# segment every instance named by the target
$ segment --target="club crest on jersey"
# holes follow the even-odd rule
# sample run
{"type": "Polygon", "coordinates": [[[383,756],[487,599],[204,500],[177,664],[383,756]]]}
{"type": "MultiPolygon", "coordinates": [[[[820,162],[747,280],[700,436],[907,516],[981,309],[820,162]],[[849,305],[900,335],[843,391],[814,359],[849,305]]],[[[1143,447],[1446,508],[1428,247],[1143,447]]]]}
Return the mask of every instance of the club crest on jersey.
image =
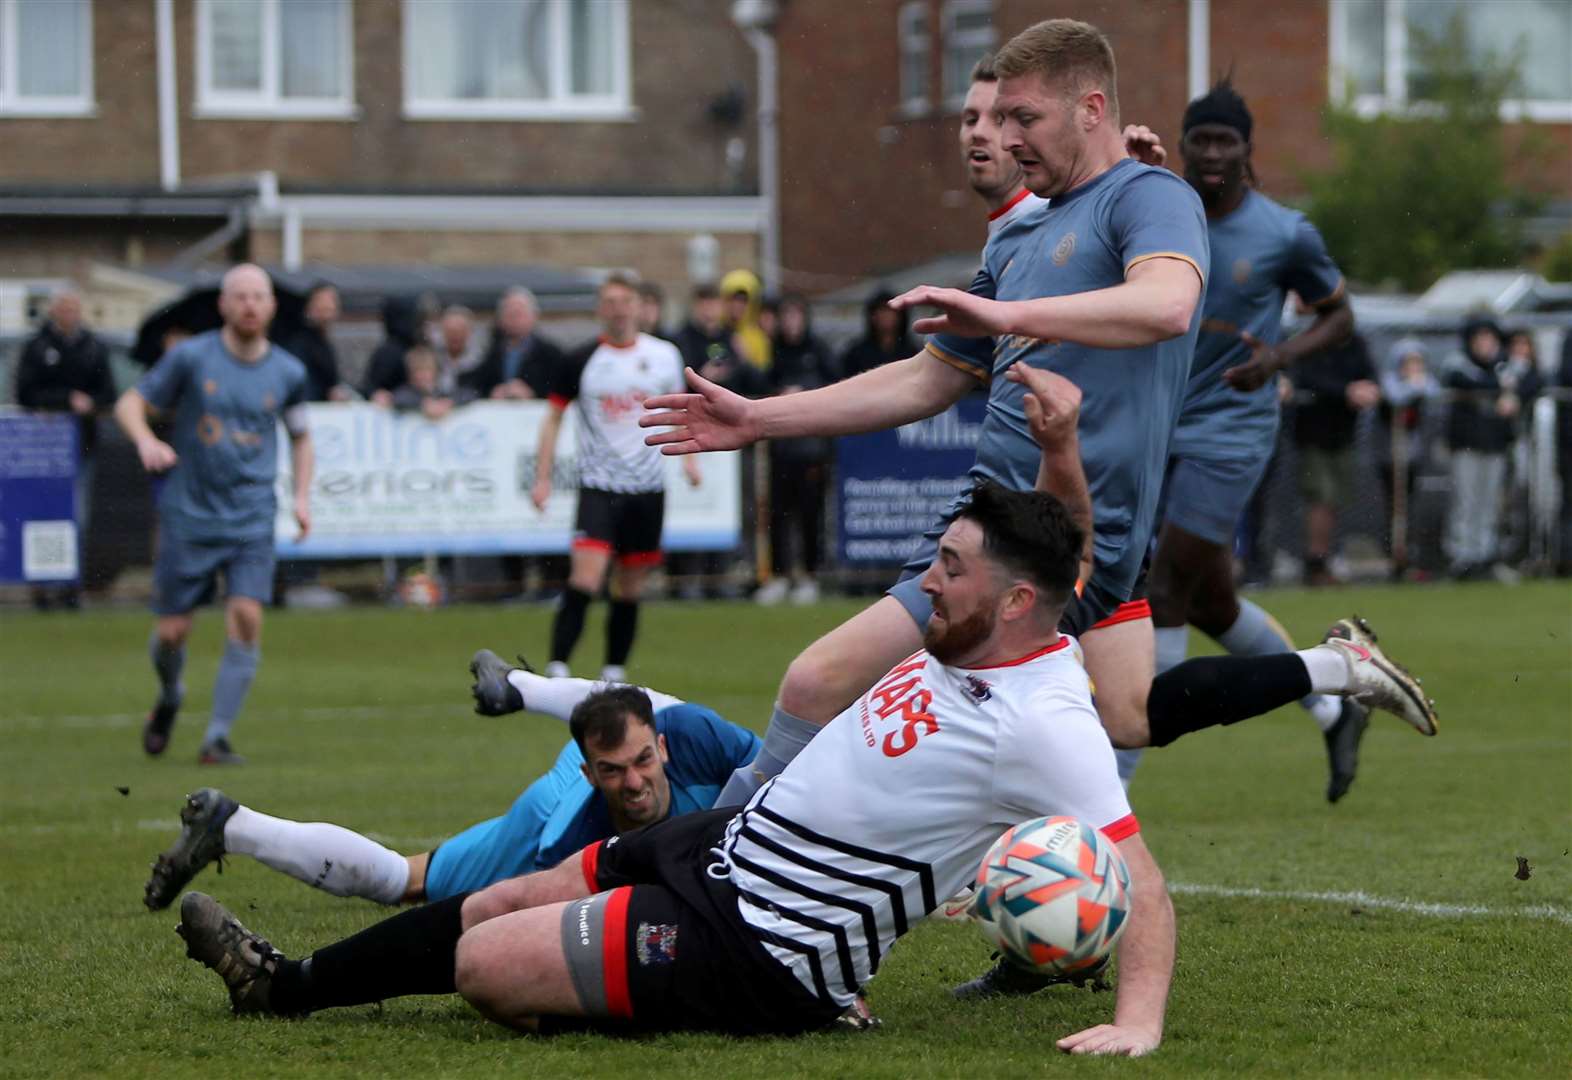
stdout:
{"type": "Polygon", "coordinates": [[[636,936],[636,953],[639,964],[645,967],[671,965],[676,959],[678,926],[674,924],[651,924],[640,921],[636,936]]]}
{"type": "Polygon", "coordinates": [[[1244,258],[1239,258],[1232,264],[1232,278],[1236,285],[1244,285],[1249,279],[1252,268],[1251,260],[1244,258]]]}
{"type": "Polygon", "coordinates": [[[1073,231],[1066,234],[1058,241],[1053,250],[1051,256],[1052,261],[1055,266],[1063,267],[1073,255],[1076,245],[1076,235],[1073,231]]]}
{"type": "Polygon", "coordinates": [[[966,690],[976,704],[991,700],[991,687],[988,682],[969,673],[966,677],[966,690]]]}

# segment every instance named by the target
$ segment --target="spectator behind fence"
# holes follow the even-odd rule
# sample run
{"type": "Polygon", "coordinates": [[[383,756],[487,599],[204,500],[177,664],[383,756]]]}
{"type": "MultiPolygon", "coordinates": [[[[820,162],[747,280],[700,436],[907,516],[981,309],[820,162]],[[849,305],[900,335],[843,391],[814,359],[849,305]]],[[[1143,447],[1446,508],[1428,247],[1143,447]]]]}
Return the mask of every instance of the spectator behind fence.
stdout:
{"type": "Polygon", "coordinates": [[[719,288],[725,301],[726,321],[734,337],[734,348],[741,359],[761,370],[768,368],[771,361],[771,345],[769,337],[759,325],[759,311],[762,300],[762,283],[753,272],[743,269],[729,271],[722,279],[719,288]]]}
{"type": "Polygon", "coordinates": [[[371,354],[361,391],[363,396],[374,403],[386,407],[393,405],[393,392],[407,381],[404,366],[405,355],[413,345],[429,343],[430,326],[438,309],[436,299],[428,293],[415,297],[391,297],[384,301],[382,313],[386,337],[371,354]]]}
{"type": "Polygon", "coordinates": [[[670,336],[663,327],[663,310],[665,295],[660,285],[649,281],[641,281],[638,285],[639,307],[638,326],[640,332],[665,340],[670,340],[670,336]]]}
{"type": "Polygon", "coordinates": [[[1306,506],[1306,536],[1304,574],[1306,585],[1317,586],[1337,583],[1328,565],[1339,507],[1351,501],[1354,484],[1354,434],[1358,414],[1380,402],[1380,391],[1365,341],[1357,332],[1341,345],[1303,358],[1293,366],[1292,380],[1298,393],[1294,421],[1294,439],[1300,455],[1301,489],[1306,506]]]}
{"type": "Polygon", "coordinates": [[[312,286],[307,295],[303,320],[300,326],[279,341],[280,346],[303,363],[307,374],[307,400],[312,402],[353,400],[354,392],[341,381],[337,353],[330,337],[331,328],[340,316],[340,297],[337,289],[329,283],[321,282],[312,286]]]}
{"type": "MultiPolygon", "coordinates": [[[[1452,392],[1447,424],[1447,443],[1452,452],[1451,468],[1452,496],[1447,543],[1452,575],[1459,578],[1476,578],[1493,571],[1499,559],[1499,533],[1509,453],[1521,429],[1526,407],[1539,392],[1541,381],[1533,361],[1532,350],[1513,356],[1503,347],[1504,336],[1498,325],[1488,318],[1478,317],[1465,321],[1461,331],[1463,350],[1445,374],[1444,385],[1452,392]]],[[[1510,573],[1504,566],[1498,572],[1504,576],[1510,573]]]]}
{"type": "MultiPolygon", "coordinates": [[[[746,397],[761,397],[771,392],[767,375],[742,358],[740,342],[728,324],[726,303],[716,285],[700,283],[692,290],[688,322],[672,337],[685,365],[711,381],[746,397]]],[[[668,574],[681,580],[680,595],[685,599],[722,596],[736,591],[724,580],[737,553],[733,552],[674,552],[668,561],[668,574]]],[[[751,446],[741,451],[743,537],[752,535],[753,509],[753,465],[755,449],[751,446]]]]}
{"type": "MultiPolygon", "coordinates": [[[[833,441],[822,437],[776,440],[770,444],[770,506],[769,535],[773,578],[755,595],[759,603],[774,604],[789,597],[795,604],[815,603],[819,594],[817,576],[820,565],[823,515],[828,485],[828,469],[834,453],[833,441]]],[[[813,334],[807,302],[800,296],[787,295],[779,302],[779,329],[773,344],[773,363],[768,375],[775,394],[790,394],[827,386],[839,380],[840,370],[828,347],[813,334]]]]}
{"type": "Polygon", "coordinates": [[[1557,577],[1572,577],[1572,324],[1564,329],[1560,362],[1556,377],[1556,387],[1561,395],[1557,401],[1556,456],[1560,484],[1559,549],[1555,554],[1557,577]]]}
{"type": "Polygon", "coordinates": [[[865,329],[863,334],[841,355],[839,364],[843,378],[849,378],[893,361],[905,359],[921,351],[922,346],[909,335],[907,311],[891,308],[889,304],[894,295],[886,290],[878,290],[864,304],[865,329]]]}
{"type": "Polygon", "coordinates": [[[392,394],[393,407],[402,411],[419,410],[427,419],[435,421],[444,418],[456,407],[474,400],[476,396],[474,389],[452,380],[447,388],[442,385],[442,363],[433,349],[425,345],[415,345],[406,352],[403,364],[407,380],[392,394]]]}
{"type": "Polygon", "coordinates": [[[499,300],[491,335],[479,365],[468,375],[467,383],[477,396],[503,400],[543,400],[549,392],[553,375],[562,358],[562,352],[556,344],[536,332],[538,320],[538,303],[530,289],[519,286],[508,289],[499,300]]]}
{"type": "MultiPolygon", "coordinates": [[[[74,510],[80,536],[88,529],[93,475],[93,454],[97,441],[96,413],[113,405],[115,392],[107,347],[83,324],[81,296],[71,289],[61,289],[52,296],[45,323],[24,343],[17,366],[15,394],[18,405],[28,410],[68,413],[76,417],[80,453],[74,495],[74,510]]],[[[57,603],[74,610],[80,604],[79,592],[75,586],[34,586],[31,601],[41,611],[57,603]]]]}
{"type": "Polygon", "coordinates": [[[1416,476],[1425,469],[1429,456],[1427,413],[1435,406],[1441,390],[1439,382],[1429,370],[1427,349],[1419,339],[1407,336],[1392,344],[1380,381],[1382,400],[1378,414],[1379,429],[1374,450],[1385,499],[1387,528],[1385,532],[1394,578],[1401,578],[1418,554],[1413,543],[1412,512],[1416,476]],[[1403,493],[1401,522],[1397,513],[1399,482],[1403,493]]]}

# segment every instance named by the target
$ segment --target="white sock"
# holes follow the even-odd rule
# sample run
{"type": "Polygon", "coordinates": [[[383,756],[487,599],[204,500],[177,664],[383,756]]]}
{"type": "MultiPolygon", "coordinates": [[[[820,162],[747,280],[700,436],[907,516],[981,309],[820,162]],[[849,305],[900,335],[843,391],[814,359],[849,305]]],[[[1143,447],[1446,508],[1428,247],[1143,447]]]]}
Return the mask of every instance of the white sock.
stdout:
{"type": "Polygon", "coordinates": [[[1341,698],[1334,695],[1322,694],[1302,699],[1301,703],[1323,733],[1329,731],[1337,724],[1341,717],[1343,704],[1341,698]]]}
{"type": "Polygon", "coordinates": [[[223,826],[226,852],[247,855],[298,880],[338,896],[357,896],[392,905],[400,902],[408,885],[409,866],[405,857],[353,831],[330,823],[304,823],[268,816],[241,805],[223,826]]]}
{"type": "Polygon", "coordinates": [[[1296,653],[1305,664],[1310,678],[1313,694],[1344,694],[1349,688],[1349,674],[1347,661],[1339,649],[1333,646],[1319,645],[1308,649],[1300,650],[1296,653]]]}
{"type": "Polygon", "coordinates": [[[626,672],[624,666],[608,664],[603,667],[601,678],[602,682],[621,684],[626,683],[626,672]]]}
{"type": "MultiPolygon", "coordinates": [[[[607,686],[604,682],[569,677],[553,678],[518,669],[508,673],[508,681],[522,695],[525,710],[552,716],[564,722],[568,721],[574,708],[590,694],[607,686]]],[[[681,703],[682,699],[647,688],[642,688],[651,700],[654,712],[681,703]]]]}
{"type": "Polygon", "coordinates": [[[569,667],[565,662],[559,661],[552,661],[547,664],[544,674],[547,678],[566,678],[571,676],[571,672],[569,667]]]}

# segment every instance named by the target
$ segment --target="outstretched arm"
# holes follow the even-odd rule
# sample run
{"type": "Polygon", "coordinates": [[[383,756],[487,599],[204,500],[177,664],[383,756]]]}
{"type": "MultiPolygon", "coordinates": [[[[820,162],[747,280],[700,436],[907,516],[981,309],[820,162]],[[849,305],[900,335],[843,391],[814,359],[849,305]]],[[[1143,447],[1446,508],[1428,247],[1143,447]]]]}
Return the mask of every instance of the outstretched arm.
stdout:
{"type": "Polygon", "coordinates": [[[1186,258],[1160,256],[1146,259],[1130,267],[1122,284],[1082,293],[1017,301],[993,301],[962,290],[919,286],[890,301],[898,310],[927,305],[939,308],[942,314],[918,319],[911,328],[918,333],[947,333],[962,337],[1021,336],[1047,341],[1067,341],[1097,348],[1118,349],[1143,347],[1185,334],[1202,293],[1202,276],[1197,268],[1186,258]]]}
{"type": "Polygon", "coordinates": [[[1118,985],[1114,1023],[1095,1026],[1057,1041],[1058,1048],[1068,1053],[1138,1056],[1154,1051],[1161,1042],[1167,998],[1176,951],[1174,912],[1162,874],[1138,832],[1117,844],[1131,875],[1129,924],[1118,947],[1118,985]]]}
{"type": "Polygon", "coordinates": [[[647,435],[646,442],[671,455],[738,449],[760,440],[810,436],[832,437],[887,429],[935,415],[962,397],[976,384],[976,378],[925,352],[872,370],[824,388],[755,401],[737,395],[687,369],[685,375],[691,392],[648,398],[640,426],[668,429],[647,435]]]}

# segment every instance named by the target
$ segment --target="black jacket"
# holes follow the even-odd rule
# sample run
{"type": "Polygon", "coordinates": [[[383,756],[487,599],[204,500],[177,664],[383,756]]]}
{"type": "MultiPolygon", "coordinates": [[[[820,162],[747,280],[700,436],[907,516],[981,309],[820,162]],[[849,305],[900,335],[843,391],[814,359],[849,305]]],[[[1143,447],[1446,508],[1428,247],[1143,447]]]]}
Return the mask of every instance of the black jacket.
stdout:
{"type": "MultiPolygon", "coordinates": [[[[794,386],[804,390],[816,389],[840,381],[840,366],[826,345],[809,331],[800,342],[789,343],[777,335],[773,343],[772,364],[767,374],[772,392],[778,393],[784,388],[794,386]]],[[[772,460],[808,463],[824,462],[833,456],[834,444],[832,440],[820,437],[805,437],[773,441],[771,445],[772,460]]]]}
{"type": "MultiPolygon", "coordinates": [[[[536,333],[530,335],[525,344],[526,350],[517,374],[537,398],[543,399],[549,394],[555,374],[563,359],[563,352],[556,344],[536,333]]],[[[507,349],[506,339],[494,331],[480,363],[474,368],[460,376],[460,384],[473,390],[476,396],[482,398],[488,397],[496,386],[505,381],[504,365],[507,349]]]]}
{"type": "Polygon", "coordinates": [[[1342,344],[1301,359],[1294,364],[1290,377],[1297,391],[1310,397],[1297,403],[1294,415],[1294,435],[1296,444],[1326,450],[1352,448],[1358,411],[1349,407],[1346,398],[1347,386],[1356,381],[1377,379],[1363,336],[1355,334],[1342,344]]]}
{"type": "Polygon", "coordinates": [[[378,390],[394,391],[404,384],[406,379],[404,363],[405,354],[415,344],[420,325],[420,301],[414,297],[390,297],[383,304],[383,319],[386,336],[373,352],[369,360],[361,391],[367,399],[378,390]]]}
{"type": "Polygon", "coordinates": [[[873,314],[876,309],[886,306],[894,294],[881,291],[869,298],[864,307],[865,333],[843,352],[839,360],[839,366],[843,378],[848,378],[893,361],[906,359],[920,351],[921,345],[908,333],[908,318],[905,310],[901,310],[894,347],[888,351],[880,347],[873,325],[873,314]]]}
{"type": "Polygon", "coordinates": [[[317,402],[327,400],[329,391],[340,383],[338,359],[335,347],[319,327],[303,324],[277,344],[299,359],[305,365],[307,376],[307,400],[317,402]]]}
{"type": "MultiPolygon", "coordinates": [[[[69,412],[71,391],[79,391],[92,397],[98,409],[108,409],[114,404],[115,390],[107,347],[93,334],[83,328],[73,339],[66,340],[51,322],[47,323],[23,345],[16,369],[16,401],[21,407],[40,411],[69,412]]],[[[83,452],[93,449],[96,433],[93,416],[79,418],[83,452]]]]}
{"type": "Polygon", "coordinates": [[[1504,452],[1511,446],[1531,414],[1533,401],[1542,389],[1542,379],[1532,367],[1522,367],[1505,362],[1504,355],[1483,365],[1465,353],[1465,359],[1446,373],[1442,385],[1458,394],[1448,407],[1447,439],[1450,449],[1494,453],[1504,452]],[[1507,419],[1496,414],[1497,403],[1506,392],[1516,393],[1520,406],[1515,416],[1507,419]]]}
{"type": "Polygon", "coordinates": [[[722,326],[711,334],[690,320],[671,339],[681,354],[685,365],[701,375],[707,364],[714,362],[723,365],[726,370],[724,376],[714,380],[725,388],[746,397],[754,398],[768,395],[772,390],[767,375],[738,355],[733,347],[731,330],[722,326]]]}

